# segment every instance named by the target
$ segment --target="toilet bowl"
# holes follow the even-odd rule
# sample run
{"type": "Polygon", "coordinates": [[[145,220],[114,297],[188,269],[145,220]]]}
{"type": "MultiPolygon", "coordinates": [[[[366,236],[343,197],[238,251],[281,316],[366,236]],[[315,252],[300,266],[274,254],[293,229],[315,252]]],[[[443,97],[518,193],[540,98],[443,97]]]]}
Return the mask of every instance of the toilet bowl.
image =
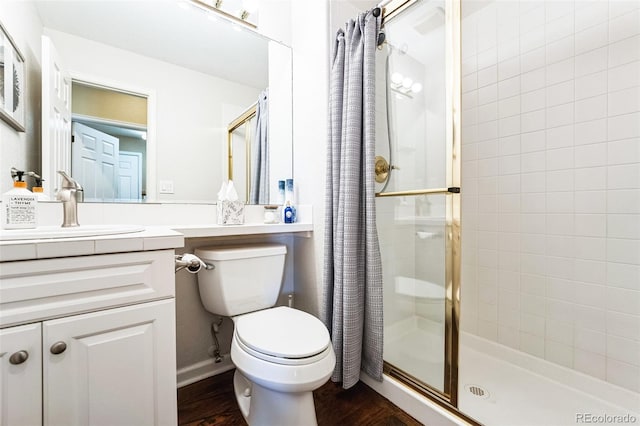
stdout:
{"type": "Polygon", "coordinates": [[[211,270],[202,270],[197,274],[201,298],[206,309],[213,313],[232,317],[234,324],[234,332],[231,345],[231,358],[236,368],[234,376],[234,391],[242,413],[249,425],[317,425],[312,392],[326,382],[332,374],[336,360],[327,329],[319,319],[305,312],[284,306],[274,307],[282,284],[286,246],[280,245],[262,245],[241,247],[209,247],[196,250],[195,255],[215,267],[211,270]]]}
{"type": "Polygon", "coordinates": [[[304,312],[286,307],[278,307],[234,317],[235,328],[231,348],[231,358],[237,368],[234,379],[235,391],[241,410],[250,425],[258,424],[271,425],[299,425],[316,424],[315,410],[312,391],[324,384],[332,374],[335,363],[335,356],[325,326],[316,318],[304,312]],[[252,401],[247,401],[247,393],[252,401]]]}

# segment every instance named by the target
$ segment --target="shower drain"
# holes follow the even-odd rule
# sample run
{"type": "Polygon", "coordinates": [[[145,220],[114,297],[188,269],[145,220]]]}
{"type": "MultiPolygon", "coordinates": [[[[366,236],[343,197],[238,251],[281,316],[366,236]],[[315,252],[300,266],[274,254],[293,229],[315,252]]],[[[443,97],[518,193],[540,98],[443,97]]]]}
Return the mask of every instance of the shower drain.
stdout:
{"type": "Polygon", "coordinates": [[[485,399],[489,398],[489,392],[483,388],[477,385],[466,385],[465,387],[467,391],[474,395],[475,396],[480,398],[485,399]]]}

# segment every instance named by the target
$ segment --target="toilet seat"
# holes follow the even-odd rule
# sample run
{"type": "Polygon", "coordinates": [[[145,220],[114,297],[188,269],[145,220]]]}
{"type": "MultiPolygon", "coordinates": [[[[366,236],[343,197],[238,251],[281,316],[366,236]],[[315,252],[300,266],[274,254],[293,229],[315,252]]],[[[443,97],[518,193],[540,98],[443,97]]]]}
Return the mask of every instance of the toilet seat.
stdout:
{"type": "Polygon", "coordinates": [[[235,328],[234,335],[239,346],[250,355],[272,363],[288,365],[304,365],[313,363],[325,357],[331,351],[329,334],[323,323],[315,317],[305,312],[287,307],[276,307],[239,316],[234,318],[235,328]]]}

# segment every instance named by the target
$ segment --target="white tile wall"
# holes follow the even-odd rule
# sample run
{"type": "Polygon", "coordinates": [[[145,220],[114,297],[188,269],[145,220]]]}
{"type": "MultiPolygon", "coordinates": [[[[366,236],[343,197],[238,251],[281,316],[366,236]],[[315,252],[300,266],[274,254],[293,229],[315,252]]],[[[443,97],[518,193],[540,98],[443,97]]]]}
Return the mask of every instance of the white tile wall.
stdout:
{"type": "Polygon", "coordinates": [[[462,76],[462,185],[463,261],[462,329],[640,393],[640,3],[636,0],[538,0],[534,1],[494,0],[462,19],[462,76]]]}

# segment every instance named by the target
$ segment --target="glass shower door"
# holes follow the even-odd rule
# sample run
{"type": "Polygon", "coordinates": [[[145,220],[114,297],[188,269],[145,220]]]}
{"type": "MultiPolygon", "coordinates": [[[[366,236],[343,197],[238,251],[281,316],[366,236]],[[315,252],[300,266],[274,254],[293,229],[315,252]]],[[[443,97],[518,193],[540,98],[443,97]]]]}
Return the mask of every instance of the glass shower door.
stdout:
{"type": "Polygon", "coordinates": [[[459,166],[456,157],[457,136],[454,129],[458,90],[453,85],[456,62],[452,49],[455,27],[453,17],[459,9],[451,2],[414,0],[406,2],[394,13],[388,4],[384,14],[384,29],[386,40],[378,52],[376,73],[378,98],[376,111],[378,164],[377,223],[383,263],[384,282],[385,372],[421,391],[432,393],[455,406],[457,365],[457,325],[454,307],[459,263],[459,251],[455,248],[459,240],[459,166]]]}
{"type": "Polygon", "coordinates": [[[385,323],[384,348],[384,358],[387,363],[420,381],[440,391],[444,391],[445,341],[445,244],[446,222],[442,215],[427,213],[415,214],[416,204],[445,204],[444,195],[410,197],[384,197],[377,200],[378,233],[381,243],[384,279],[384,319],[385,323]]]}

